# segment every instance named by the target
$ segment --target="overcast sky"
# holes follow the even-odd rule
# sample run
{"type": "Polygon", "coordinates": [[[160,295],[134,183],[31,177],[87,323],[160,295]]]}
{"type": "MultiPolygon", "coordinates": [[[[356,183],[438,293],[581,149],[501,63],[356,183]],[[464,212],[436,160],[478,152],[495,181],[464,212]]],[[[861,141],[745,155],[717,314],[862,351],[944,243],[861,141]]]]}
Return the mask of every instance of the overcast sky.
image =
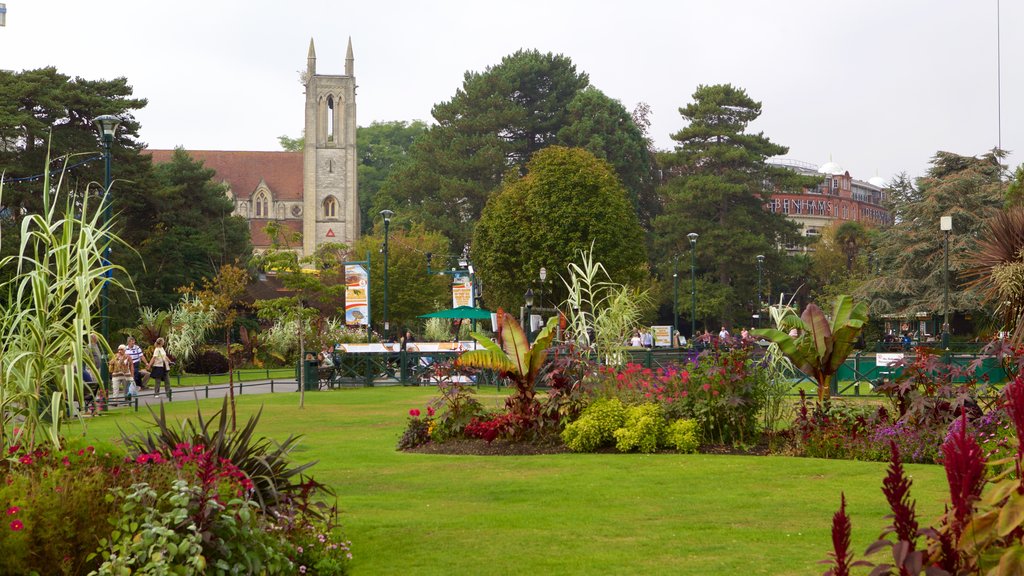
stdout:
{"type": "MultiPolygon", "coordinates": [[[[342,74],[347,39],[352,37],[358,90],[358,122],[430,119],[433,104],[452,98],[467,70],[480,71],[521,47],[564,54],[591,77],[591,83],[632,110],[641,100],[653,108],[651,135],[659,149],[672,147],[670,135],[685,125],[678,113],[699,84],[732,83],[763,104],[763,116],[751,127],[790,149],[787,157],[821,165],[831,158],[863,181],[878,174],[887,180],[901,170],[920,177],[937,149],[973,155],[997,146],[997,1],[989,0],[628,1],[382,1],[298,0],[280,1],[4,0],[7,6],[7,26],[0,28],[0,68],[17,71],[52,65],[64,74],[92,79],[124,76],[149,105],[138,113],[143,141],[156,148],[277,150],[279,134],[298,136],[302,131],[304,98],[297,72],[305,67],[309,38],[315,39],[318,73],[342,74]]],[[[1024,2],[1002,0],[1002,147],[1011,151],[1010,166],[1024,162],[1024,53],[1024,2]]]]}

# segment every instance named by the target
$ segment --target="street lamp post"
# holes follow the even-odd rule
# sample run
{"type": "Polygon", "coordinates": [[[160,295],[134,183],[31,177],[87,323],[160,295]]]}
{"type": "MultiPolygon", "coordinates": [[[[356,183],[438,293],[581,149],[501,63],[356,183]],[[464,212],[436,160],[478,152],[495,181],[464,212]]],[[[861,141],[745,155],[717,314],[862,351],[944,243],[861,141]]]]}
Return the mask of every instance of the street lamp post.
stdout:
{"type": "Polygon", "coordinates": [[[673,288],[673,333],[674,335],[678,333],[678,253],[674,257],[673,288]]]}
{"type": "Polygon", "coordinates": [[[763,311],[762,298],[762,284],[763,266],[765,259],[765,255],[757,255],[756,257],[758,268],[758,280],[757,303],[757,327],[759,328],[762,326],[761,317],[763,311]]]}
{"type": "Polygon", "coordinates": [[[526,328],[528,342],[532,342],[532,309],[534,302],[534,292],[530,287],[524,295],[524,298],[526,306],[526,328]]]}
{"type": "Polygon", "coordinates": [[[539,303],[542,308],[544,306],[545,284],[547,276],[547,271],[545,267],[541,267],[539,270],[540,287],[539,288],[539,303]]]}
{"type": "MultiPolygon", "coordinates": [[[[104,156],[104,185],[102,199],[103,210],[102,208],[103,222],[105,227],[109,226],[112,210],[109,195],[111,184],[111,150],[116,130],[121,121],[118,117],[111,115],[103,115],[93,119],[100,133],[104,156]]],[[[108,268],[104,273],[104,280],[101,289],[101,332],[104,340],[109,347],[109,285],[113,270],[109,269],[111,250],[109,237],[105,241],[103,264],[108,268]]],[[[109,379],[109,370],[105,357],[100,368],[102,381],[106,383],[109,379]]]]}
{"type": "Polygon", "coordinates": [[[942,330],[941,345],[944,350],[948,350],[949,344],[949,331],[950,327],[949,320],[949,239],[952,228],[952,220],[951,216],[942,216],[940,219],[940,230],[945,231],[944,244],[944,320],[942,330]]]}
{"type": "Polygon", "coordinates": [[[687,236],[691,245],[691,341],[696,341],[696,292],[695,269],[695,249],[698,237],[698,233],[690,232],[687,236]]]}
{"type": "Polygon", "coordinates": [[[394,212],[388,209],[380,210],[380,214],[383,218],[384,224],[384,242],[383,246],[384,262],[384,283],[383,306],[383,315],[384,335],[386,340],[389,334],[388,308],[389,272],[389,230],[390,222],[394,212]]]}

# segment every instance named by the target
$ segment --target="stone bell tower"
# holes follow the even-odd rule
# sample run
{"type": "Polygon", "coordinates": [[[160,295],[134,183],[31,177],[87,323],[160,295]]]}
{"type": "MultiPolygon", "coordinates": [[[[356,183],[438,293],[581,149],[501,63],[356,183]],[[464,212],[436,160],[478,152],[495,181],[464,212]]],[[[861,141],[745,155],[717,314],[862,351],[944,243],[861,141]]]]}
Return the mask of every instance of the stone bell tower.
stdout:
{"type": "Polygon", "coordinates": [[[356,82],[354,76],[354,63],[351,38],[348,43],[344,75],[322,75],[316,73],[316,58],[313,40],[310,40],[305,81],[305,133],[303,163],[303,254],[310,255],[320,245],[329,242],[338,242],[352,245],[361,233],[357,194],[356,119],[356,82]]]}

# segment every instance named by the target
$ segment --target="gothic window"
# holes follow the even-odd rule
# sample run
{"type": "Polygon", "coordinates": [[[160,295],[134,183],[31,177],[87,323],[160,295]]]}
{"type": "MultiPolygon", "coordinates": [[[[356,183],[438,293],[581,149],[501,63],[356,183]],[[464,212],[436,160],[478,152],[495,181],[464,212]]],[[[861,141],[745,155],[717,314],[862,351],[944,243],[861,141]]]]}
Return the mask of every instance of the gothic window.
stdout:
{"type": "Polygon", "coordinates": [[[332,196],[327,197],[323,204],[323,209],[324,217],[333,219],[337,217],[337,200],[332,196]]]}
{"type": "Polygon", "coordinates": [[[269,218],[269,201],[265,192],[261,191],[256,196],[253,203],[254,205],[254,218],[269,218]]]}

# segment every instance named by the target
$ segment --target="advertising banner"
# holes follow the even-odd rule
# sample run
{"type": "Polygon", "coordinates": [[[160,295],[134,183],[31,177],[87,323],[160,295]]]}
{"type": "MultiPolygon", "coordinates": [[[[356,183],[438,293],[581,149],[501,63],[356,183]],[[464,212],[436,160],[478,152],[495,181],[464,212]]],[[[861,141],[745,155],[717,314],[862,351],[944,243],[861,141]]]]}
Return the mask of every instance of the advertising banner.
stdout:
{"type": "Polygon", "coordinates": [[[368,289],[368,274],[366,268],[359,264],[345,264],[346,287],[345,298],[345,320],[347,326],[367,326],[369,322],[368,289]]]}
{"type": "Polygon", "coordinates": [[[474,307],[473,288],[469,274],[454,276],[452,286],[453,308],[457,308],[461,306],[474,307]]]}
{"type": "Polygon", "coordinates": [[[653,339],[655,347],[671,347],[672,343],[672,326],[652,326],[653,339]]]}

